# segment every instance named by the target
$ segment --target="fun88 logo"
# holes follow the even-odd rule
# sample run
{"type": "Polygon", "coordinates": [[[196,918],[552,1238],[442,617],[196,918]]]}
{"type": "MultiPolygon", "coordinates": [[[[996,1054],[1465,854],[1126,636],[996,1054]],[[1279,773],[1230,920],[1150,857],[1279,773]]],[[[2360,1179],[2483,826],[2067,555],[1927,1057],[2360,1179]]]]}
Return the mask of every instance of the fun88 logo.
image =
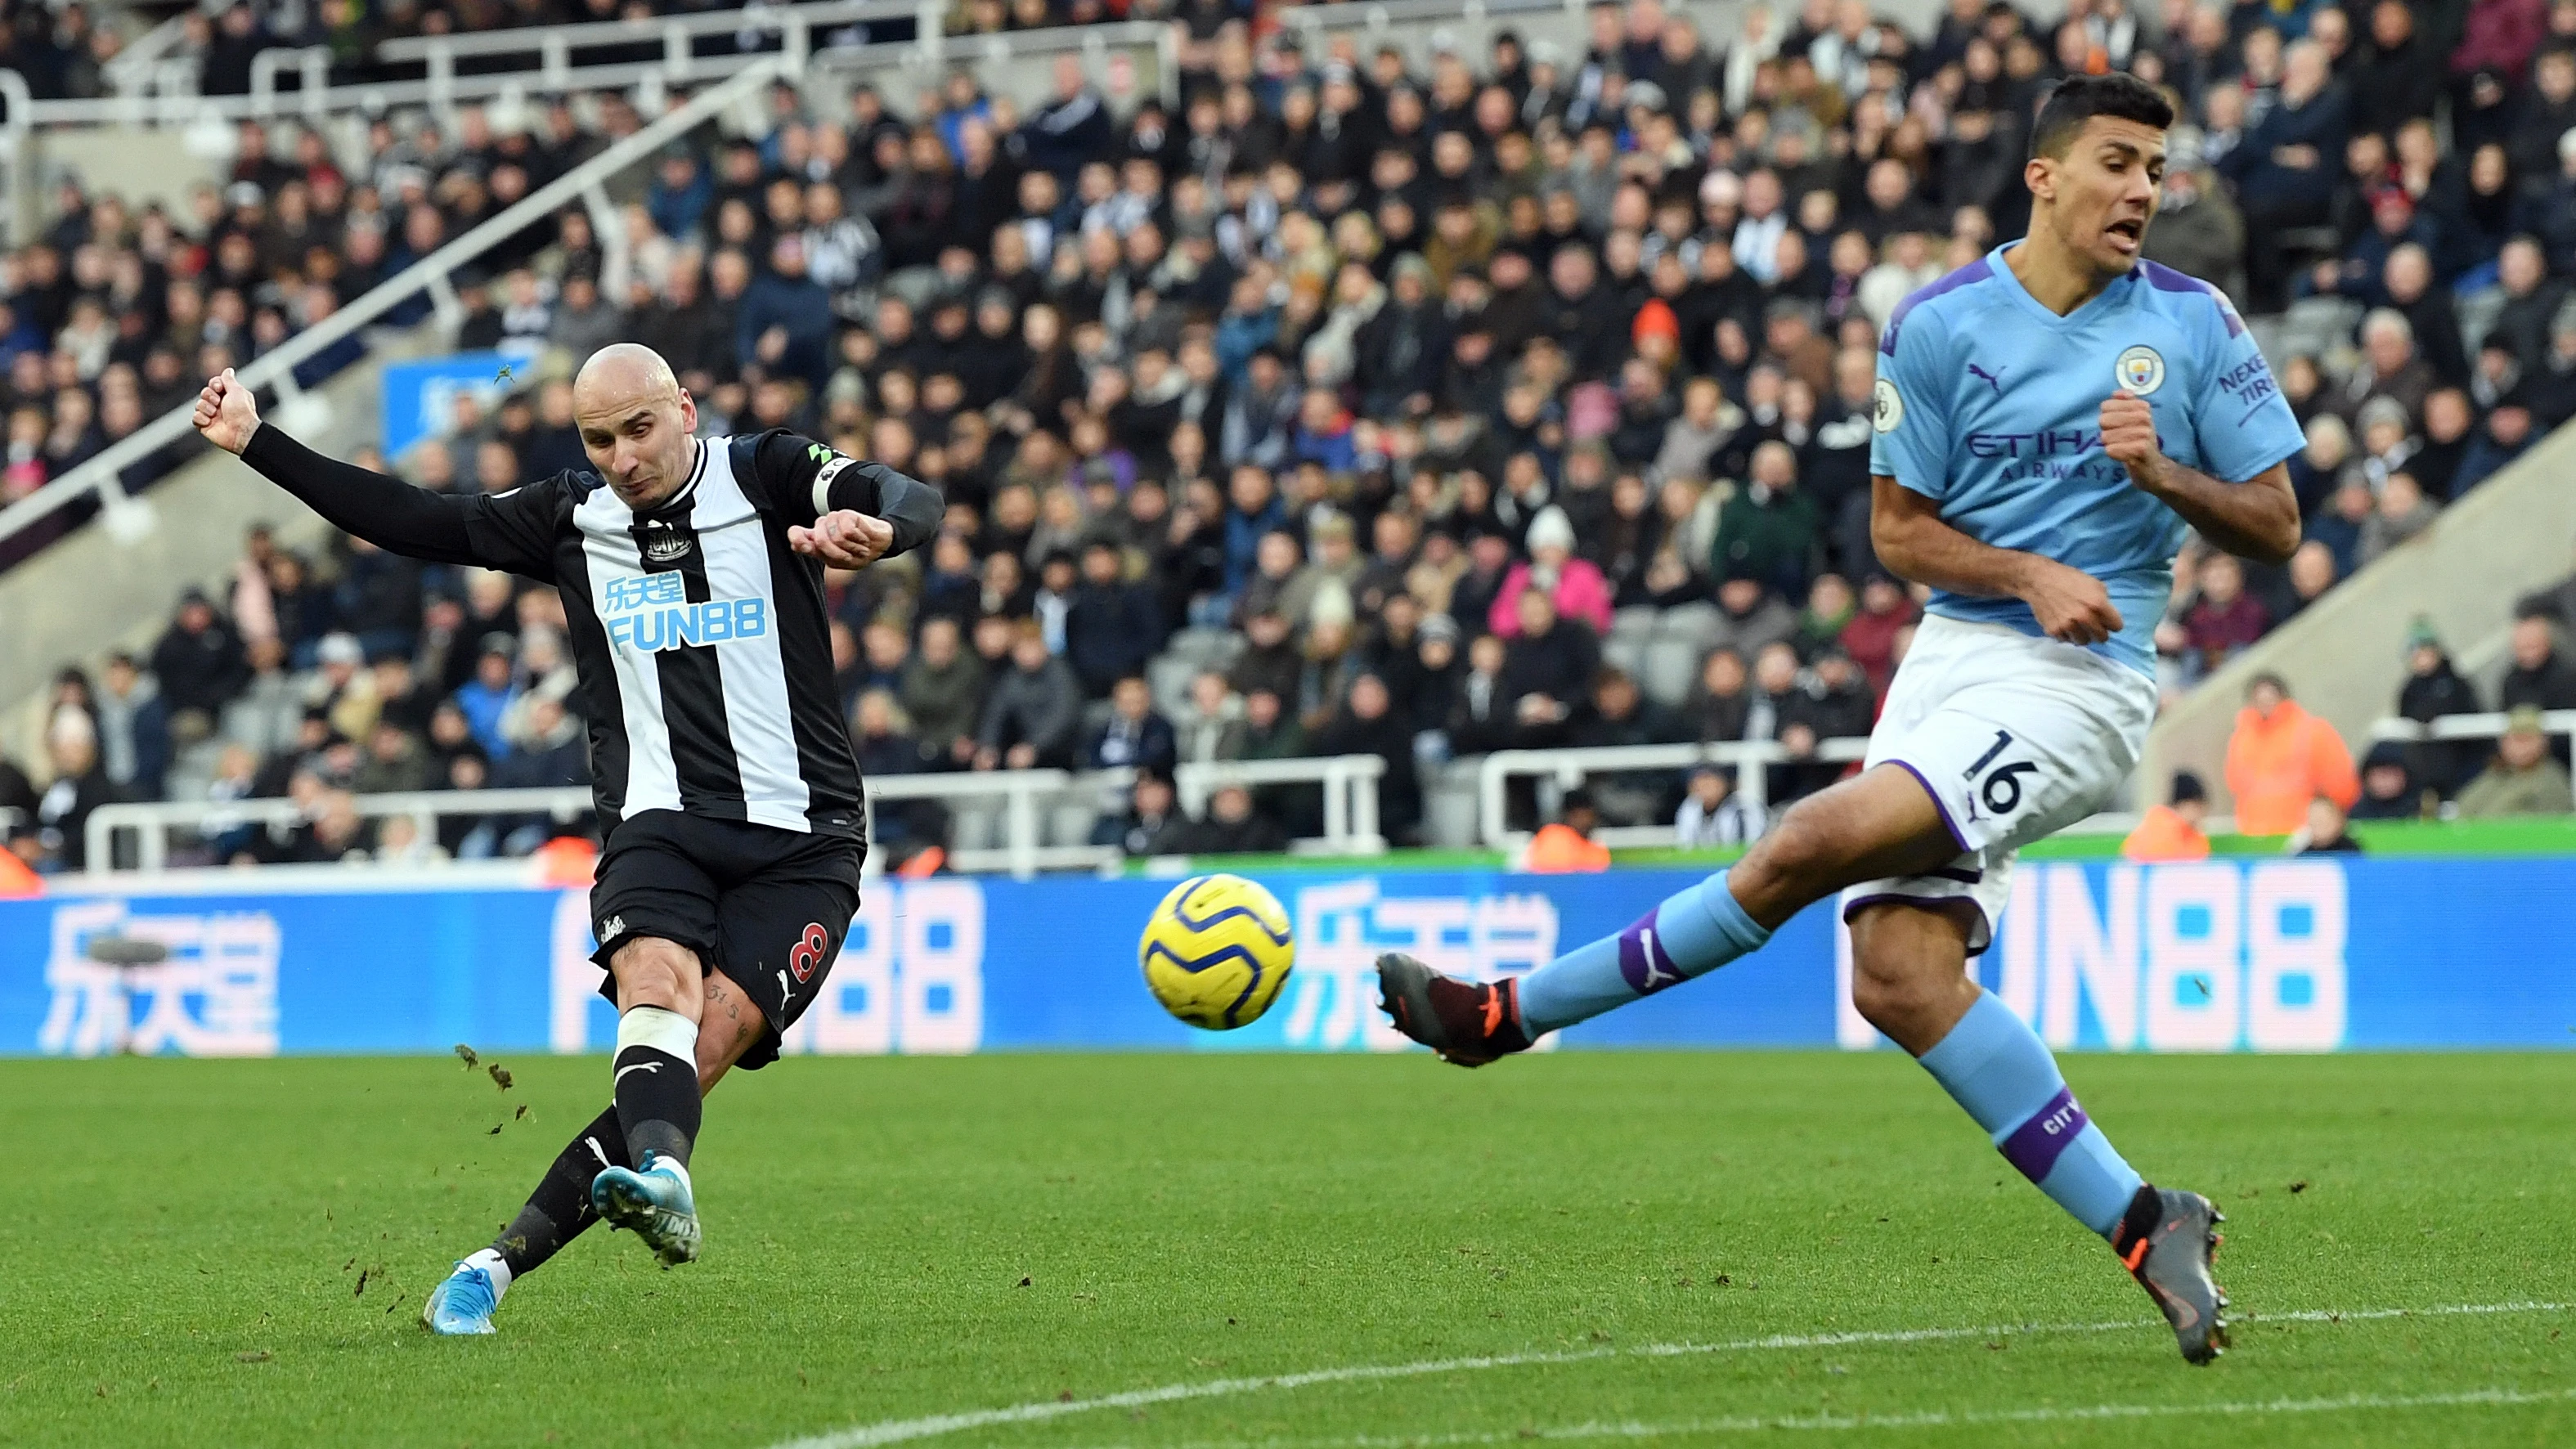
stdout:
{"type": "Polygon", "coordinates": [[[694,603],[686,601],[682,575],[675,572],[612,578],[603,585],[602,614],[611,643],[650,652],[759,637],[766,634],[766,601],[760,598],[718,599],[694,603]]]}

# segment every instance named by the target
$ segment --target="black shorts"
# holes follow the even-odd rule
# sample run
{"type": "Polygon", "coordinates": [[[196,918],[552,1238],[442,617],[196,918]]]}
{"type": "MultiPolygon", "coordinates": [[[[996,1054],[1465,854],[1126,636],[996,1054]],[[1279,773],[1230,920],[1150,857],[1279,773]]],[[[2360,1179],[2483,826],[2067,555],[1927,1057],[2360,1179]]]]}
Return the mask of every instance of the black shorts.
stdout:
{"type": "MultiPolygon", "coordinates": [[[[600,944],[592,959],[605,970],[615,949],[638,936],[666,939],[696,952],[704,970],[721,970],[761,1009],[770,1029],[735,1065],[753,1071],[776,1059],[781,1037],[821,991],[859,904],[864,843],[845,836],[794,831],[654,809],[623,821],[611,832],[598,864],[591,899],[592,926],[600,944]]],[[[615,1002],[614,975],[604,978],[599,992],[615,1002]]]]}

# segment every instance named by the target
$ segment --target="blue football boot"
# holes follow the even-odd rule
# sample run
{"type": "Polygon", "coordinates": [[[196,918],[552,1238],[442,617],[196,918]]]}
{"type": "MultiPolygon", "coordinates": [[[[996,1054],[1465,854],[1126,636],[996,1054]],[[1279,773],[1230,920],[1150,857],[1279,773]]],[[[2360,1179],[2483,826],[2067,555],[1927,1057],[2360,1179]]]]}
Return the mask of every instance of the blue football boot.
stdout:
{"type": "Polygon", "coordinates": [[[491,1320],[499,1297],[487,1270],[459,1261],[453,1274],[434,1288],[423,1303],[422,1322],[434,1333],[454,1336],[491,1334],[496,1331],[491,1320]]]}
{"type": "Polygon", "coordinates": [[[697,1259],[701,1234],[690,1183],[683,1167],[647,1149],[641,1170],[612,1167],[598,1173],[590,1189],[594,1210],[613,1227],[631,1229],[649,1246],[666,1268],[697,1259]]]}

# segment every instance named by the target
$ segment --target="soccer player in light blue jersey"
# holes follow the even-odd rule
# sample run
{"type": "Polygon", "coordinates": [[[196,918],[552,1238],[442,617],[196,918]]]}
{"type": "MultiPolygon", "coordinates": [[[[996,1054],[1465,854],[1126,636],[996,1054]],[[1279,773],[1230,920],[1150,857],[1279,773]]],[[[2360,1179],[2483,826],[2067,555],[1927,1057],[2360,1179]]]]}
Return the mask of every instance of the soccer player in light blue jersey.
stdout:
{"type": "Polygon", "coordinates": [[[2017,850],[2098,810],[2132,771],[2156,708],[2150,635],[2187,530],[2234,554],[2280,563],[2299,543],[2300,519],[2285,467],[2303,435],[2240,319],[2217,289],[2139,257],[2160,193],[2170,105],[2134,76],[2116,74],[2065,81],[2040,108],[2025,176],[2034,199],[2029,234],[1905,299],[1882,338],[1874,411],[1872,543],[1886,567],[1934,590],[1928,614],[1894,681],[1859,775],[1799,803],[1733,867],[1666,901],[1631,926],[1516,979],[1481,984],[1441,976],[1400,953],[1380,958],[1382,1004],[1405,1034],[1459,1065],[1482,1065],[1556,1031],[1711,970],[1754,950],[1800,909],[1838,893],[1851,934],[1853,1003],[1867,1020],[1916,1057],[2020,1172],[2110,1246],[2166,1314],[2187,1361],[2205,1364],[2225,1347],[2224,1297],[2209,1276],[2219,1214],[2201,1195],[2147,1185],[2076,1102],[2041,1038],[1965,969],[1990,943],[2017,850]]]}

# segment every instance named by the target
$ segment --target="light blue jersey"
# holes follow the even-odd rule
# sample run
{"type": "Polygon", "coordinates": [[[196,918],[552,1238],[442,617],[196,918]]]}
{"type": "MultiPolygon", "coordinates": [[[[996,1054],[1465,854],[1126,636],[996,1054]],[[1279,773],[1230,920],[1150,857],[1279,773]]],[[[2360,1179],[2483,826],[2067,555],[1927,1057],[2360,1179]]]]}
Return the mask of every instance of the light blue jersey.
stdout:
{"type": "MultiPolygon", "coordinates": [[[[2150,402],[2164,456],[2226,482],[2247,482],[2301,449],[2303,432],[2239,316],[2215,287],[2157,264],[2144,261],[2069,316],[2058,317],[2030,295],[2004,259],[2010,243],[1904,299],[1892,317],[1879,349],[1871,470],[1939,503],[1941,520],[1989,546],[2036,553],[2102,579],[2125,627],[2096,650],[2141,673],[2154,674],[2152,633],[2168,602],[2173,562],[2188,527],[2170,507],[2134,486],[2125,467],[2100,451],[2099,409],[2120,388],[2150,402]]],[[[2020,600],[1934,592],[1932,613],[2042,633],[2029,606],[2020,600]]]]}

